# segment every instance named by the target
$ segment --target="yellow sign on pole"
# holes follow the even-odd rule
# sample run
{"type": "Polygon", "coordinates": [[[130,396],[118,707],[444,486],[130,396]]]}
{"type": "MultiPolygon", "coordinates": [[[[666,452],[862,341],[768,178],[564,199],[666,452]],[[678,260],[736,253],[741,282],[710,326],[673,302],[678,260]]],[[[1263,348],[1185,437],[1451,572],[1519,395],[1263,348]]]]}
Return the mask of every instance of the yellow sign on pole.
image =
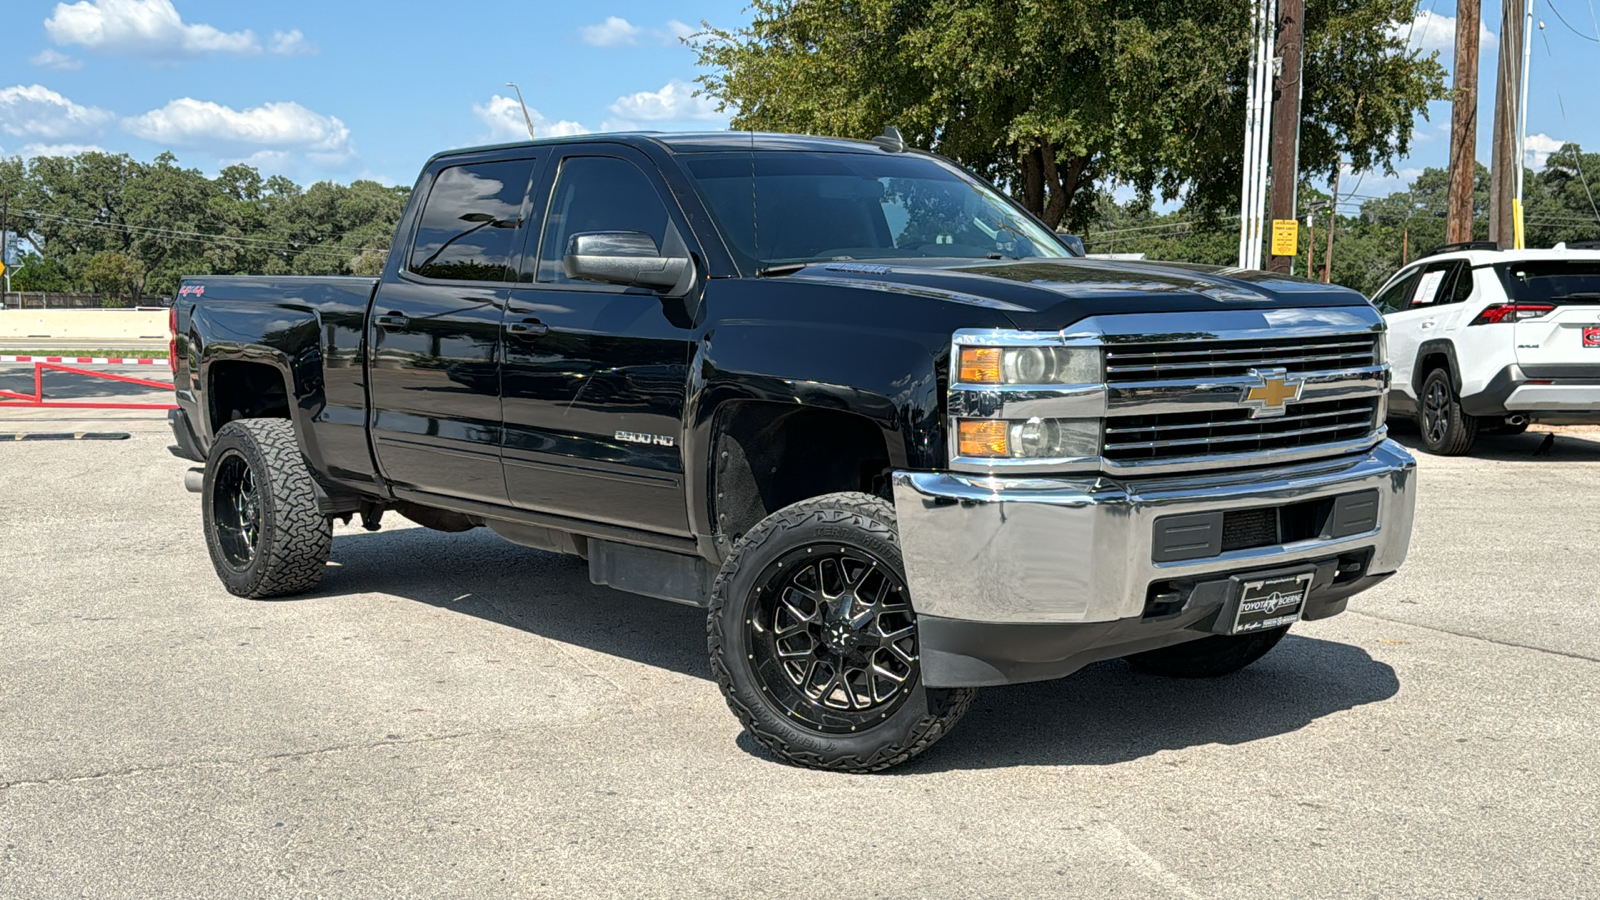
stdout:
{"type": "Polygon", "coordinates": [[[1296,256],[1298,252],[1298,234],[1299,222],[1295,219],[1274,219],[1272,228],[1271,251],[1271,256],[1296,256]]]}

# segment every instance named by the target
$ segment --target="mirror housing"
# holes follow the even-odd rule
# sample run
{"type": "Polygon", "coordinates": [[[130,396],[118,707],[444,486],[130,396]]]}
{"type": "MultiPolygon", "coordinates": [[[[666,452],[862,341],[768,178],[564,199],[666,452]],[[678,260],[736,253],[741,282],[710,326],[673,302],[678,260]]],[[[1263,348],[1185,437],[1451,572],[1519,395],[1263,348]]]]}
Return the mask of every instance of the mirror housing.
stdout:
{"type": "Polygon", "coordinates": [[[568,278],[611,284],[646,287],[658,290],[667,290],[682,287],[685,280],[692,282],[693,267],[689,256],[663,256],[652,238],[645,233],[633,231],[608,231],[573,234],[569,240],[562,263],[568,278]]]}

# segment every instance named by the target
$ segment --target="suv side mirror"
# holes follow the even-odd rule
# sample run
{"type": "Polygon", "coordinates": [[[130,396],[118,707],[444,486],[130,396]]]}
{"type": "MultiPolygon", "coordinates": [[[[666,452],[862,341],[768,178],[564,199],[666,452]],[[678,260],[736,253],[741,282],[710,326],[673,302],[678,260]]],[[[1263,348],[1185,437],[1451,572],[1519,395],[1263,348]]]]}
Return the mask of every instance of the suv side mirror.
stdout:
{"type": "Polygon", "coordinates": [[[569,240],[563,262],[566,275],[570,278],[602,283],[647,287],[662,290],[678,287],[692,267],[688,256],[676,257],[663,256],[652,238],[645,233],[633,231],[606,231],[574,234],[569,240]]]}
{"type": "Polygon", "coordinates": [[[1073,234],[1062,234],[1058,233],[1059,240],[1073,252],[1076,256],[1083,257],[1087,255],[1085,245],[1081,237],[1073,234]]]}

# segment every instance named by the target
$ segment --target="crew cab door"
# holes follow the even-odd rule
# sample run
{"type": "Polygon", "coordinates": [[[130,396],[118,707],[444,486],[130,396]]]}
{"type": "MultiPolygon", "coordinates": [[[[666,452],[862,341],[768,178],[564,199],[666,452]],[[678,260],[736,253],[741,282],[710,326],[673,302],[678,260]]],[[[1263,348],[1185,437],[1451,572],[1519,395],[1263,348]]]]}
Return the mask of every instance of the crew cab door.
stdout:
{"type": "Polygon", "coordinates": [[[501,464],[500,348],[503,316],[518,266],[526,218],[526,201],[536,162],[533,158],[464,158],[445,160],[418,184],[426,193],[411,232],[413,242],[392,259],[374,298],[368,325],[372,444],[381,473],[395,488],[502,504],[507,503],[501,464]]]}
{"type": "Polygon", "coordinates": [[[615,144],[566,145],[545,167],[542,233],[529,235],[521,278],[506,307],[503,384],[505,482],[511,503],[521,508],[677,535],[689,535],[684,484],[684,411],[690,358],[695,337],[683,300],[668,300],[649,289],[575,281],[566,276],[561,259],[573,234],[623,230],[648,234],[662,250],[686,251],[687,228],[653,164],[642,153],[615,144]]]}

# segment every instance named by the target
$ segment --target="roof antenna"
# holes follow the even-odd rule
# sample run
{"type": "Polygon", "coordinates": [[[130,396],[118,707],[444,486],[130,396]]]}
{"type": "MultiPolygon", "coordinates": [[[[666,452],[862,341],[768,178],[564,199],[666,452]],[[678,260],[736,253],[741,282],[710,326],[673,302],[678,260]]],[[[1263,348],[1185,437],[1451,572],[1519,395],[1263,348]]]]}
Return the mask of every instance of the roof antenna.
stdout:
{"type": "Polygon", "coordinates": [[[506,85],[512,87],[516,92],[524,117],[528,133],[530,140],[536,140],[534,129],[528,109],[525,102],[522,97],[520,89],[515,83],[507,82],[506,85]]]}
{"type": "Polygon", "coordinates": [[[905,152],[908,147],[899,130],[894,125],[887,125],[882,134],[872,139],[873,143],[877,144],[890,152],[905,152]]]}

